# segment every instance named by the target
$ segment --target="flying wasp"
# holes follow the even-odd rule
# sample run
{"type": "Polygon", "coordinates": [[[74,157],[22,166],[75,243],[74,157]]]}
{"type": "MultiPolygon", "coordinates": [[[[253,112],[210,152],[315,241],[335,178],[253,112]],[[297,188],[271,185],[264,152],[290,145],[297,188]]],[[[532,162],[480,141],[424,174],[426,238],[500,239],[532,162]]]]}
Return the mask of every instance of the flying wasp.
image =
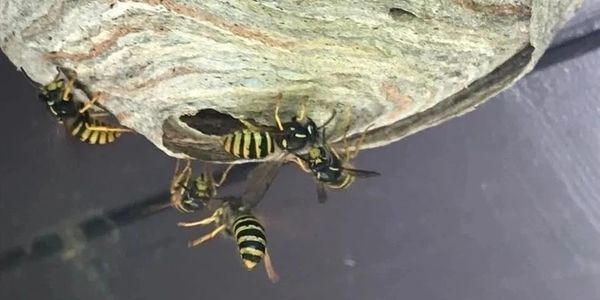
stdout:
{"type": "Polygon", "coordinates": [[[274,112],[276,127],[262,126],[256,126],[244,120],[240,120],[246,128],[231,133],[224,136],[223,141],[223,145],[225,150],[236,157],[248,159],[260,159],[272,154],[275,150],[275,143],[281,149],[287,152],[294,152],[314,143],[319,139],[319,129],[324,127],[329,124],[335,115],[335,111],[329,119],[321,126],[317,127],[314,121],[309,117],[305,115],[305,105],[301,104],[300,111],[290,121],[283,123],[279,115],[280,104],[283,96],[280,92],[277,96],[277,101],[274,112]]]}
{"type": "Polygon", "coordinates": [[[189,185],[192,172],[191,161],[187,159],[184,166],[180,170],[180,159],[176,161],[175,173],[171,182],[170,189],[171,198],[170,199],[170,205],[180,212],[189,213],[197,211],[208,205],[207,202],[217,196],[217,190],[224,182],[229,172],[234,165],[229,165],[222,174],[220,179],[216,182],[213,174],[208,166],[204,167],[202,173],[192,183],[191,188],[189,185]]]}
{"type": "Polygon", "coordinates": [[[179,226],[186,227],[190,227],[214,223],[216,227],[213,231],[189,243],[190,247],[199,245],[215,237],[220,233],[224,233],[236,241],[241,259],[244,266],[247,270],[251,270],[259,263],[263,261],[268,278],[273,282],[277,282],[279,278],[273,267],[271,259],[267,250],[267,242],[265,229],[257,218],[253,215],[249,209],[245,209],[229,201],[225,201],[222,206],[215,210],[213,214],[209,217],[196,222],[185,223],[185,222],[178,223],[179,226]]]}
{"type": "Polygon", "coordinates": [[[40,89],[39,97],[41,101],[45,102],[50,113],[57,119],[60,124],[64,124],[66,129],[70,134],[84,143],[93,144],[105,144],[113,142],[120,136],[122,132],[129,132],[129,129],[122,128],[111,125],[99,120],[96,115],[88,110],[92,107],[102,109],[96,103],[99,98],[98,94],[85,103],[73,100],[73,92],[77,81],[74,74],[67,74],[57,67],[58,73],[51,82],[43,86],[36,83],[21,69],[30,82],[40,89]]]}
{"type": "Polygon", "coordinates": [[[319,202],[324,203],[327,199],[327,195],[325,189],[326,186],[332,189],[346,189],[352,184],[357,177],[363,178],[375,176],[379,176],[379,172],[365,170],[355,169],[349,162],[357,156],[368,130],[368,127],[354,145],[351,152],[347,142],[346,134],[344,134],[344,151],[345,155],[342,159],[337,152],[326,143],[325,136],[325,130],[323,130],[323,141],[312,145],[308,152],[308,154],[304,156],[296,154],[297,159],[292,161],[297,163],[304,171],[312,173],[316,180],[317,184],[317,194],[319,202]]]}

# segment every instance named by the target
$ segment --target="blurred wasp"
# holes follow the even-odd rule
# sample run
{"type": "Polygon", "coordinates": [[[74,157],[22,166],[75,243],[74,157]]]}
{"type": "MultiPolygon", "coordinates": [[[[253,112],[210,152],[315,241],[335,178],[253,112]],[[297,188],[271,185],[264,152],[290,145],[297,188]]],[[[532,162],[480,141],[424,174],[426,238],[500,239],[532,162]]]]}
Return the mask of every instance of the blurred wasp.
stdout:
{"type": "Polygon", "coordinates": [[[179,226],[186,227],[190,227],[214,223],[216,227],[213,231],[189,243],[190,247],[196,246],[215,237],[220,233],[224,233],[235,240],[237,244],[239,253],[244,266],[247,270],[251,270],[259,263],[263,261],[268,278],[273,282],[277,282],[279,278],[273,267],[271,259],[267,250],[267,242],[265,229],[257,218],[253,215],[249,209],[245,209],[240,206],[229,201],[225,201],[222,206],[215,210],[213,214],[209,217],[196,222],[183,223],[178,223],[179,226]]]}
{"type": "Polygon", "coordinates": [[[273,267],[267,248],[266,232],[263,225],[252,213],[252,208],[258,204],[265,194],[283,162],[279,161],[260,163],[248,176],[248,183],[242,197],[214,197],[205,200],[205,206],[209,207],[209,201],[220,201],[221,203],[211,216],[196,222],[178,223],[181,227],[190,227],[214,223],[216,227],[213,231],[189,243],[190,247],[196,246],[215,237],[220,233],[232,238],[236,241],[241,259],[244,266],[247,270],[251,270],[259,263],[263,261],[268,278],[273,282],[277,282],[279,278],[273,267]]]}
{"type": "Polygon", "coordinates": [[[289,152],[297,151],[315,142],[319,139],[319,129],[324,127],[332,121],[335,115],[335,110],[331,117],[321,126],[317,127],[314,121],[309,117],[305,115],[305,105],[301,104],[300,111],[290,121],[283,123],[279,115],[280,104],[283,96],[280,92],[277,96],[277,101],[274,114],[275,115],[276,127],[260,126],[256,126],[244,120],[240,120],[246,128],[233,132],[224,136],[223,141],[224,149],[229,153],[239,158],[252,159],[261,159],[275,152],[275,143],[282,150],[289,152]]]}
{"type": "MultiPolygon", "coordinates": [[[[58,72],[54,79],[48,84],[41,86],[32,80],[21,67],[21,70],[28,80],[40,89],[39,99],[45,103],[50,113],[57,119],[60,124],[64,124],[66,129],[70,134],[84,143],[93,144],[105,144],[114,142],[120,136],[122,132],[129,132],[129,129],[117,127],[103,122],[97,119],[97,114],[94,114],[88,110],[92,107],[106,111],[97,105],[98,95],[94,96],[85,104],[73,99],[73,92],[77,81],[74,72],[70,74],[57,67],[58,72]]],[[[106,112],[101,114],[105,116],[106,112]]]]}
{"type": "Polygon", "coordinates": [[[209,201],[217,196],[217,190],[225,181],[229,172],[234,165],[229,165],[222,174],[219,181],[215,181],[213,174],[209,167],[205,166],[202,173],[192,183],[191,188],[189,185],[192,172],[191,161],[187,159],[184,166],[180,169],[180,160],[178,159],[176,163],[175,172],[170,187],[170,205],[180,212],[189,213],[197,211],[203,208],[209,201]]]}
{"type": "Polygon", "coordinates": [[[352,184],[357,177],[363,178],[375,176],[379,176],[379,172],[365,170],[355,169],[349,162],[357,156],[368,130],[368,127],[353,146],[351,151],[347,141],[346,134],[344,134],[344,151],[345,155],[342,159],[337,152],[326,143],[325,136],[325,129],[322,134],[324,141],[312,145],[308,152],[308,154],[304,156],[296,154],[297,159],[293,160],[296,163],[306,172],[311,172],[317,181],[317,190],[318,200],[322,203],[326,201],[327,197],[325,186],[334,189],[346,189],[352,184]]]}

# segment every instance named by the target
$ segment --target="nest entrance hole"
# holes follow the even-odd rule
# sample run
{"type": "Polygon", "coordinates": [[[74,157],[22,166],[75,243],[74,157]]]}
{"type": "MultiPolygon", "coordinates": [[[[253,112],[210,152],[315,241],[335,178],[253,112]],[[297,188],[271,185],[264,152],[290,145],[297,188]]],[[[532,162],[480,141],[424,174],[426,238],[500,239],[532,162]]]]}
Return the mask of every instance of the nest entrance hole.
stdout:
{"type": "Polygon", "coordinates": [[[389,9],[389,14],[393,20],[400,22],[406,22],[418,17],[415,14],[407,10],[401,8],[395,7],[389,9]]]}
{"type": "Polygon", "coordinates": [[[192,128],[207,135],[225,135],[234,131],[244,128],[244,126],[242,122],[228,114],[212,109],[203,109],[192,115],[183,115],[178,118],[192,128]]]}

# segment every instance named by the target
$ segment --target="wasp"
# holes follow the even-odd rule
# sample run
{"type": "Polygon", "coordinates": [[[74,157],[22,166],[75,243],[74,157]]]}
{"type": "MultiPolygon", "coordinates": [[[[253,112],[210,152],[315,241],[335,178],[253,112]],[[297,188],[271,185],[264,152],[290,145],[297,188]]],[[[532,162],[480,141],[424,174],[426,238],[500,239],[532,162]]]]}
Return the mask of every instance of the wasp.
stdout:
{"type": "Polygon", "coordinates": [[[280,92],[277,96],[277,102],[274,113],[276,126],[272,127],[264,126],[262,127],[256,126],[244,120],[240,120],[246,128],[236,131],[224,136],[223,141],[224,149],[228,152],[239,158],[252,159],[260,159],[272,154],[275,150],[275,144],[282,150],[289,152],[294,152],[314,143],[319,139],[319,129],[328,125],[335,116],[335,111],[329,119],[321,126],[317,127],[314,121],[306,115],[305,105],[302,103],[299,112],[287,122],[282,122],[279,113],[281,100],[283,96],[280,92]]]}
{"type": "Polygon", "coordinates": [[[190,247],[197,246],[215,237],[221,233],[233,238],[237,242],[238,249],[243,265],[247,270],[251,270],[258,264],[263,261],[268,278],[273,282],[277,282],[280,278],[275,271],[267,249],[267,241],[265,228],[260,222],[252,213],[250,209],[246,209],[227,200],[209,217],[196,222],[181,222],[177,225],[184,227],[192,227],[200,225],[206,225],[214,223],[216,227],[213,231],[195,240],[188,243],[190,247]]]}
{"type": "Polygon", "coordinates": [[[180,212],[189,213],[197,211],[208,205],[207,202],[217,196],[217,190],[225,181],[229,172],[234,165],[229,165],[222,174],[220,180],[216,181],[209,167],[203,168],[203,172],[193,181],[191,187],[189,184],[192,172],[191,161],[187,159],[184,166],[180,170],[180,160],[178,159],[176,163],[175,172],[170,185],[170,205],[180,212]]]}
{"type": "Polygon", "coordinates": [[[74,74],[67,75],[58,67],[58,73],[52,81],[44,86],[40,86],[36,83],[21,69],[25,76],[40,89],[39,99],[45,103],[50,113],[57,119],[60,124],[64,124],[66,129],[70,134],[84,143],[93,144],[105,144],[114,142],[123,132],[129,132],[129,129],[121,128],[111,125],[99,120],[89,109],[93,107],[102,109],[96,103],[99,98],[98,94],[94,96],[86,103],[73,100],[73,93],[77,79],[74,74]]]}
{"type": "Polygon", "coordinates": [[[325,187],[333,189],[346,189],[354,182],[357,177],[363,178],[377,176],[381,175],[378,172],[365,170],[355,169],[349,162],[358,155],[368,128],[362,135],[353,146],[351,151],[347,141],[346,134],[344,134],[344,150],[345,156],[342,158],[335,149],[331,148],[326,142],[325,137],[325,130],[323,130],[323,140],[319,143],[313,144],[310,148],[306,156],[296,155],[297,160],[291,160],[298,164],[304,171],[312,173],[317,183],[317,194],[319,202],[324,203],[327,198],[325,187]]]}

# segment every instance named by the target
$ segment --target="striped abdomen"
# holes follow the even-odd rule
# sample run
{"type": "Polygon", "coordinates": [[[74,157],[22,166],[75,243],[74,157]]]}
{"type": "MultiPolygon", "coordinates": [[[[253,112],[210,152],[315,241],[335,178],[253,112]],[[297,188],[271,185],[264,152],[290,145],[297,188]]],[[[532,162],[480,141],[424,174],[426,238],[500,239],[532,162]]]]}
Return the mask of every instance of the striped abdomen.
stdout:
{"type": "Polygon", "coordinates": [[[272,136],[267,132],[252,131],[247,129],[243,129],[232,133],[225,136],[223,141],[224,149],[228,152],[237,157],[248,159],[258,159],[263,158],[274,152],[274,144],[272,136]]]}
{"type": "Polygon", "coordinates": [[[339,160],[334,160],[331,164],[321,171],[313,172],[316,177],[318,181],[325,183],[329,187],[333,189],[344,189],[351,185],[354,181],[356,177],[343,169],[339,160]]]}
{"type": "Polygon", "coordinates": [[[262,260],[265,255],[267,242],[264,228],[254,216],[250,215],[243,215],[236,218],[233,223],[233,234],[237,243],[242,260],[246,268],[250,270],[251,269],[262,260]]]}
{"type": "Polygon", "coordinates": [[[344,189],[351,185],[354,181],[356,177],[353,175],[349,174],[345,172],[341,172],[341,175],[334,181],[326,183],[327,186],[333,189],[344,189]]]}
{"type": "Polygon", "coordinates": [[[114,142],[122,133],[118,131],[113,131],[117,128],[90,117],[88,113],[84,113],[79,115],[72,125],[69,129],[70,133],[84,143],[93,144],[105,144],[114,142]]]}

